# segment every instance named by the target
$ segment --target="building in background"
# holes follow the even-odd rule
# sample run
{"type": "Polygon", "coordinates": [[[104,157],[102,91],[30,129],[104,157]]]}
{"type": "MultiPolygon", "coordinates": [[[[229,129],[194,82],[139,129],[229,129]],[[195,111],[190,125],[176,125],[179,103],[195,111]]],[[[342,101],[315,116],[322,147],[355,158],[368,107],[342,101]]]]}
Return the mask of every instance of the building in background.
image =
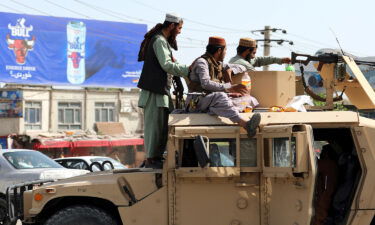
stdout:
{"type": "MultiPolygon", "coordinates": [[[[142,111],[137,106],[139,89],[132,89],[126,92],[121,89],[104,90],[82,89],[77,90],[55,89],[51,87],[36,87],[14,86],[7,89],[1,89],[0,96],[7,96],[11,93],[16,93],[23,98],[18,100],[17,104],[22,106],[16,113],[4,114],[0,118],[0,136],[7,137],[13,141],[8,147],[19,148],[30,148],[39,150],[44,152],[52,158],[64,156],[87,155],[102,155],[111,156],[130,166],[136,166],[142,161],[143,149],[143,141],[142,137],[143,131],[142,111]]],[[[3,100],[0,104],[0,108],[8,108],[9,104],[15,103],[3,100]]]]}

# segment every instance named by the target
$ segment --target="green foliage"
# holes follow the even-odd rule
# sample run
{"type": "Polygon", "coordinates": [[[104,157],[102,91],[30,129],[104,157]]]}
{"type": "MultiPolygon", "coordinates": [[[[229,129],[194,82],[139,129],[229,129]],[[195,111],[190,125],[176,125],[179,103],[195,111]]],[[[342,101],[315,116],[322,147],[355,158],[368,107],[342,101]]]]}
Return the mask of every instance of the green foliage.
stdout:
{"type": "MultiPolygon", "coordinates": [[[[332,110],[337,111],[348,111],[348,107],[347,109],[343,104],[342,101],[338,101],[340,102],[334,102],[334,109],[332,110]]],[[[325,106],[325,102],[319,101],[313,99],[313,102],[315,106],[325,106]]],[[[319,97],[325,98],[327,94],[321,93],[317,95],[321,96],[319,97]]]]}

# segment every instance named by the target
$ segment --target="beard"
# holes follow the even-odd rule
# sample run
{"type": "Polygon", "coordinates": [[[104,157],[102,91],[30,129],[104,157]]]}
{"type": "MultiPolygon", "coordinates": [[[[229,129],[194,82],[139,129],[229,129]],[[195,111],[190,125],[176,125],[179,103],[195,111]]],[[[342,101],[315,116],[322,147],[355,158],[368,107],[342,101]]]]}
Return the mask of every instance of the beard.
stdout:
{"type": "Polygon", "coordinates": [[[218,58],[219,63],[220,62],[223,62],[225,57],[224,51],[223,53],[222,51],[218,58]]]}
{"type": "Polygon", "coordinates": [[[251,59],[251,54],[250,53],[245,56],[245,60],[248,61],[251,59]]]}
{"type": "Polygon", "coordinates": [[[168,38],[168,42],[171,46],[173,49],[178,50],[178,48],[176,38],[178,34],[178,32],[176,28],[172,30],[170,36],[168,38]]]}

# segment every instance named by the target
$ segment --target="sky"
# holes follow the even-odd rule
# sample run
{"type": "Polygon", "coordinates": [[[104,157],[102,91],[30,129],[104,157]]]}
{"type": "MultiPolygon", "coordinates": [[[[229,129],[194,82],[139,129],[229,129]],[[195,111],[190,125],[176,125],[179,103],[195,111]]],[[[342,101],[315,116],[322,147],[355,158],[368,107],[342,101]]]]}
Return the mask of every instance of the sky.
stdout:
{"type": "MultiPolygon", "coordinates": [[[[228,46],[225,62],[235,55],[238,41],[242,37],[248,37],[261,40],[263,36],[258,32],[251,31],[263,29],[267,25],[273,28],[285,29],[287,34],[278,31],[271,34],[271,39],[284,39],[293,41],[294,45],[272,43],[271,55],[279,57],[290,57],[291,51],[308,54],[313,54],[320,48],[338,48],[335,36],[337,37],[344,51],[348,52],[361,57],[375,55],[374,34],[375,21],[373,17],[375,6],[375,0],[358,0],[354,1],[348,0],[316,0],[312,1],[300,0],[264,0],[260,1],[244,0],[233,0],[229,1],[219,0],[191,0],[187,1],[175,0],[161,0],[155,1],[135,0],[24,0],[0,0],[0,11],[36,15],[79,18],[112,21],[139,23],[147,24],[149,30],[157,23],[164,21],[166,11],[176,13],[184,18],[184,26],[181,33],[177,38],[179,49],[173,56],[181,63],[190,65],[193,60],[204,53],[209,36],[220,36],[226,39],[228,46]]],[[[262,56],[264,51],[260,42],[257,55],[262,56]]],[[[273,69],[281,69],[276,65],[273,69]]]]}

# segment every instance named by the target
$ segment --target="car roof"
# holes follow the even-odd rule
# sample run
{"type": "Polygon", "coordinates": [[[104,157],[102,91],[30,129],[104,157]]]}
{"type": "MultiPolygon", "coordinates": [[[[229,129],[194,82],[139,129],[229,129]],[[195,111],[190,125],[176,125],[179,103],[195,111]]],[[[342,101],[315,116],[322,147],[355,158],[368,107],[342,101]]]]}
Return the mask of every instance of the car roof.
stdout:
{"type": "Polygon", "coordinates": [[[1,154],[9,152],[15,152],[30,151],[35,151],[37,150],[23,149],[0,149],[0,154],[1,154]]]}

